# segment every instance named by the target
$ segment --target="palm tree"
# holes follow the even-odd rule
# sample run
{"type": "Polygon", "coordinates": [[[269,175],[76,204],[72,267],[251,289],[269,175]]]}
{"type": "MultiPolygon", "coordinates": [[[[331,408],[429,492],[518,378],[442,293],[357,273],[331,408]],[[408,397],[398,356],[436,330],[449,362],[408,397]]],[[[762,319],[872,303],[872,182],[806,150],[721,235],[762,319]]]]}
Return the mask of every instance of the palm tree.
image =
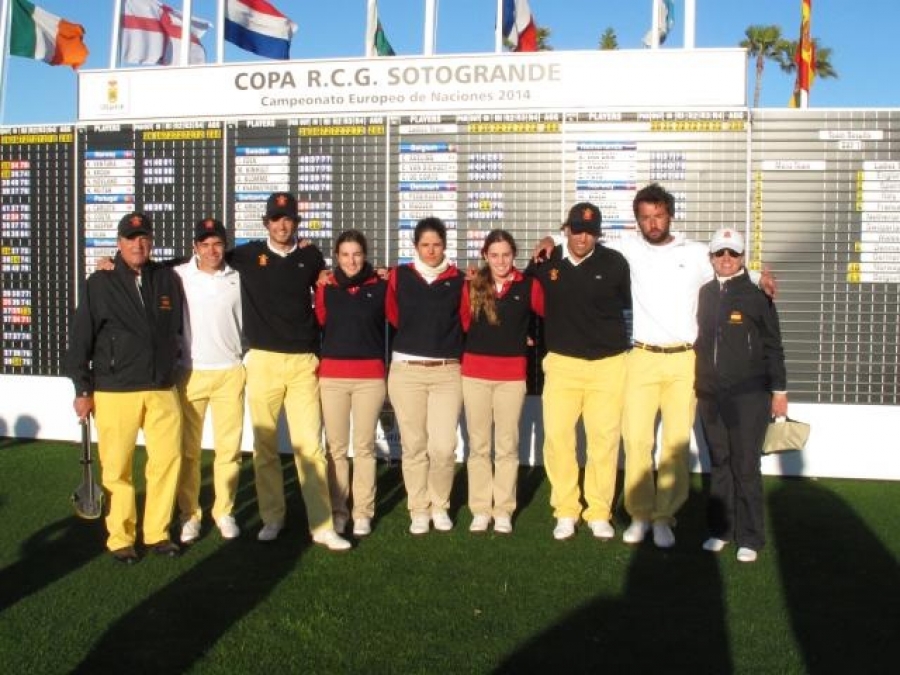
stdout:
{"type": "Polygon", "coordinates": [[[601,35],[598,48],[601,50],[615,50],[619,49],[618,41],[616,33],[612,27],[608,27],[602,35],[601,35]]]}
{"type": "Polygon", "coordinates": [[[753,107],[758,108],[761,91],[763,73],[766,60],[772,60],[781,65],[784,52],[786,47],[786,41],[782,38],[781,29],[778,25],[750,25],[745,32],[746,38],[740,42],[739,46],[747,49],[750,56],[755,58],[755,86],[753,102],[753,107]]]}
{"type": "Polygon", "coordinates": [[[537,40],[537,47],[538,51],[552,51],[553,47],[548,43],[551,35],[551,30],[548,28],[540,26],[536,26],[537,40]]]}
{"type": "MultiPolygon", "coordinates": [[[[831,63],[832,49],[827,47],[820,46],[818,38],[812,38],[813,50],[813,75],[822,79],[838,78],[838,73],[831,63]]],[[[791,40],[784,43],[783,50],[779,56],[779,66],[785,73],[792,74],[796,73],[798,67],[797,56],[799,45],[799,40],[791,40]]]]}

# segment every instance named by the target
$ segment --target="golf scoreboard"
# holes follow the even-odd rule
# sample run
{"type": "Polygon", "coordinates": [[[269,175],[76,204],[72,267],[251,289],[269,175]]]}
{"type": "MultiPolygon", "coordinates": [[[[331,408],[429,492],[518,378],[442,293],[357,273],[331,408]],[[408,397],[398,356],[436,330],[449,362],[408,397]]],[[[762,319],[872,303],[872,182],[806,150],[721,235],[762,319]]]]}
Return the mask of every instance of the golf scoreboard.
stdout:
{"type": "Polygon", "coordinates": [[[748,232],[747,266],[758,270],[767,265],[775,273],[792,400],[835,403],[900,404],[900,111],[751,111],[745,108],[669,109],[528,110],[525,104],[517,111],[396,114],[374,110],[364,114],[301,115],[239,119],[151,120],[0,129],[0,291],[2,295],[2,374],[60,376],[68,323],[83,283],[101,257],[115,255],[117,221],[132,209],[147,212],[154,223],[154,257],[163,259],[188,255],[195,221],[212,215],[225,222],[232,246],[266,236],[262,218],[268,194],[287,190],[298,197],[301,236],[320,247],[328,260],[339,232],[353,227],[369,239],[369,257],[376,265],[391,266],[413,258],[412,229],[422,217],[439,216],[448,226],[448,255],[461,266],[478,264],[484,236],[495,227],[510,231],[518,243],[518,263],[524,265],[538,239],[558,231],[569,205],[588,200],[600,206],[606,239],[636,236],[632,204],[635,192],[651,181],[659,182],[677,197],[673,229],[702,242],[721,226],[748,232]]]}

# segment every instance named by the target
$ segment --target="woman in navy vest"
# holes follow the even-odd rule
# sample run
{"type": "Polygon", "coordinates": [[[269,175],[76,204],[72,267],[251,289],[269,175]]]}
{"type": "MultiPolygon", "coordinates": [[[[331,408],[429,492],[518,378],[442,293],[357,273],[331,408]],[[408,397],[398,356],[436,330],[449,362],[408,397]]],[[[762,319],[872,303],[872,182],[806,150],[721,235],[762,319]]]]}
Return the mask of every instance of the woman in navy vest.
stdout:
{"type": "Polygon", "coordinates": [[[503,230],[493,230],[486,237],[481,252],[485,263],[463,290],[462,321],[467,334],[462,363],[462,387],[469,442],[469,455],[467,463],[470,509],[473,515],[470,532],[486,532],[493,517],[495,533],[506,534],[512,533],[511,517],[516,507],[516,487],[519,462],[519,421],[526,391],[526,355],[528,332],[532,312],[542,312],[542,287],[532,278],[527,278],[513,266],[517,250],[513,237],[503,230]],[[492,430],[494,441],[494,461],[491,460],[492,430]]]}
{"type": "Polygon", "coordinates": [[[352,493],[353,535],[360,536],[370,535],[375,506],[376,460],[375,453],[376,424],[385,399],[385,301],[387,285],[367,261],[367,240],[358,230],[348,230],[339,235],[334,246],[335,270],[326,284],[317,286],[315,309],[317,318],[323,329],[321,359],[319,370],[320,393],[327,446],[328,471],[334,527],[339,534],[345,531],[350,514],[348,502],[352,493]],[[348,457],[351,418],[352,422],[353,471],[352,490],[348,457]]]}
{"type": "Polygon", "coordinates": [[[411,519],[410,534],[417,535],[427,534],[432,522],[438,531],[449,531],[454,526],[447,512],[454,475],[458,420],[462,404],[460,365],[463,342],[460,307],[464,276],[445,256],[447,238],[445,225],[439,218],[429,217],[418,222],[414,231],[415,258],[412,263],[401,265],[393,270],[389,280],[386,307],[388,321],[396,329],[388,385],[388,391],[399,427],[402,450],[402,468],[411,519]]]}

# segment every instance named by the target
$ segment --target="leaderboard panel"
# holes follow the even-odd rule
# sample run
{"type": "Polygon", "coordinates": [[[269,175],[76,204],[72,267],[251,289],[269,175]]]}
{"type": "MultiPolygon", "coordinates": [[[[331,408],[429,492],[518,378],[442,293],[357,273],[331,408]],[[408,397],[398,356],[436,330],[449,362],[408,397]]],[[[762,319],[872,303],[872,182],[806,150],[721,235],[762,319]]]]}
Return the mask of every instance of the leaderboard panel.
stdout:
{"type": "Polygon", "coordinates": [[[298,235],[315,243],[329,259],[335,238],[342,230],[354,228],[362,231],[369,241],[369,258],[376,264],[387,264],[388,222],[388,185],[387,124],[382,116],[366,117],[329,117],[247,121],[229,125],[227,160],[229,165],[227,195],[229,218],[234,224],[236,243],[266,237],[262,221],[267,197],[274,191],[288,191],[296,195],[301,218],[298,235]]]}
{"type": "Polygon", "coordinates": [[[222,155],[223,139],[223,122],[159,122],[130,125],[107,124],[80,127],[78,131],[78,155],[79,169],[78,194],[82,237],[79,243],[84,263],[83,277],[95,270],[97,259],[114,255],[116,250],[117,224],[123,215],[133,210],[145,211],[152,220],[154,228],[154,257],[161,259],[183,256],[190,252],[194,222],[210,215],[220,217],[223,200],[224,178],[222,155]]]}
{"type": "Polygon", "coordinates": [[[751,177],[753,196],[751,231],[762,259],[777,271],[780,285],[778,304],[788,362],[790,391],[795,399],[829,403],[900,404],[900,194],[900,111],[845,110],[841,111],[809,111],[801,115],[787,111],[763,111],[754,122],[751,177]]]}
{"type": "Polygon", "coordinates": [[[75,135],[73,126],[42,126],[38,127],[10,127],[0,130],[0,294],[2,298],[2,367],[0,373],[7,374],[56,376],[62,373],[62,361],[66,346],[66,326],[75,302],[76,292],[72,270],[74,225],[72,215],[74,172],[75,135]]]}
{"type": "Polygon", "coordinates": [[[448,229],[448,256],[462,266],[478,263],[484,238],[491,229],[502,228],[510,231],[518,242],[520,263],[524,263],[536,240],[557,227],[561,206],[562,134],[561,113],[534,113],[524,114],[426,115],[392,118],[391,123],[391,180],[396,218],[391,261],[409,262],[415,253],[411,233],[419,219],[433,215],[443,219],[448,229]]]}
{"type": "Polygon", "coordinates": [[[607,240],[634,235],[636,226],[633,210],[633,200],[638,190],[651,182],[659,182],[676,197],[673,229],[702,241],[707,240],[712,232],[721,227],[745,228],[747,208],[746,166],[749,141],[746,111],[740,110],[680,111],[579,113],[567,115],[565,125],[565,185],[568,202],[591,201],[598,205],[603,216],[603,227],[607,240]]]}

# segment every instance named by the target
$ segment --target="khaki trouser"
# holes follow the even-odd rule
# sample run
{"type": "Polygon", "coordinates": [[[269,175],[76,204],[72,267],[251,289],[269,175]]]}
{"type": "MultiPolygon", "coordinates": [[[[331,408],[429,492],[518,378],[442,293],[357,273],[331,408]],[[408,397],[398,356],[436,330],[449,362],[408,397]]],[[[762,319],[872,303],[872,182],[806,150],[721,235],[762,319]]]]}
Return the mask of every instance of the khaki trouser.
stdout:
{"type": "Polygon", "coordinates": [[[462,389],[469,443],[469,454],[467,462],[469,508],[473,515],[500,517],[510,517],[516,509],[516,488],[519,463],[519,423],[526,390],[525,381],[499,381],[468,377],[462,377],[462,389]],[[494,458],[492,462],[492,435],[494,458]]]}
{"type": "Polygon", "coordinates": [[[576,427],[579,417],[583,418],[587,444],[584,477],[585,521],[608,520],[612,512],[618,456],[625,370],[625,354],[594,360],[573,358],[550,352],[543,360],[545,380],[542,398],[545,435],[544,463],[551,486],[551,503],[556,518],[578,518],[581,514],[579,483],[579,470],[576,453],[576,427]]]}
{"type": "Polygon", "coordinates": [[[246,357],[247,385],[246,393],[254,434],[254,464],[256,488],[261,520],[266,524],[284,523],[285,514],[284,481],[278,451],[277,421],[283,408],[286,417],[292,450],[309,522],[311,533],[333,528],[327,478],[327,463],[321,443],[321,419],[317,375],[318,358],[311,353],[289,354],[252,349],[246,357]]]}
{"type": "Polygon", "coordinates": [[[348,458],[352,430],[353,468],[352,486],[353,518],[373,518],[375,513],[376,474],[375,439],[377,421],[383,407],[386,391],[386,385],[384,379],[321,378],[319,384],[327,447],[328,473],[333,517],[349,518],[348,500],[351,494],[350,465],[348,458]]]}
{"type": "Polygon", "coordinates": [[[402,451],[402,468],[411,517],[429,515],[432,510],[444,510],[448,508],[454,475],[458,420],[462,404],[462,397],[459,364],[452,364],[428,367],[396,361],[391,366],[388,382],[388,389],[400,432],[402,451]]]}
{"type": "Polygon", "coordinates": [[[133,458],[138,431],[143,428],[148,459],[145,466],[146,494],[143,521],[143,542],[149,546],[170,538],[168,530],[173,514],[176,489],[181,462],[181,446],[182,418],[176,390],[172,389],[131,392],[94,392],[94,398],[99,457],[102,468],[102,484],[109,497],[109,507],[106,522],[108,532],[107,549],[115,550],[136,544],[137,517],[133,476],[133,458]]]}
{"type": "Polygon", "coordinates": [[[694,387],[695,354],[692,350],[671,354],[657,353],[635,348],[626,357],[626,379],[622,429],[625,452],[625,507],[632,518],[674,524],[674,515],[687,500],[689,489],[689,447],[696,406],[694,387]],[[662,421],[662,433],[657,476],[654,487],[653,454],[656,438],[656,416],[659,411],[662,421]]]}
{"type": "Polygon", "coordinates": [[[193,370],[186,373],[178,388],[183,412],[182,460],[177,499],[181,520],[201,520],[202,512],[199,502],[201,479],[200,457],[204,421],[207,409],[211,408],[213,425],[214,460],[213,469],[214,501],[211,512],[214,521],[233,512],[238,484],[241,459],[241,438],[243,425],[245,372],[242,364],[232,368],[217,370],[193,370]]]}

